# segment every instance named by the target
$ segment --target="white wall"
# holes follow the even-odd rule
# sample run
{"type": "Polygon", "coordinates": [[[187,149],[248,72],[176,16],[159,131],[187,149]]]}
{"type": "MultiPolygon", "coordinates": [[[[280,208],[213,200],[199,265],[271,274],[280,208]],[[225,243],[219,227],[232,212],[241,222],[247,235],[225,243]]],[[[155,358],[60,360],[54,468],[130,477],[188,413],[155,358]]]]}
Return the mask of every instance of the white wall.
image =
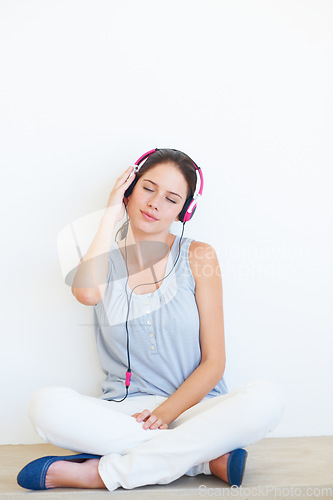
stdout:
{"type": "Polygon", "coordinates": [[[2,210],[1,279],[1,443],[31,443],[40,442],[28,419],[25,408],[30,397],[38,388],[48,385],[68,385],[87,394],[98,396],[103,377],[95,349],[92,325],[92,309],[79,304],[64,283],[57,248],[57,236],[66,225],[104,207],[117,176],[146,151],[154,147],[173,147],[186,152],[202,167],[205,182],[204,196],[193,220],[185,226],[185,236],[212,243],[218,254],[223,275],[227,359],[226,378],[230,389],[255,378],[266,378],[278,382],[286,393],[287,403],[284,419],[272,436],[326,435],[332,433],[332,352],[332,211],[331,190],[332,146],[332,52],[333,4],[330,0],[235,1],[197,0],[139,1],[37,0],[2,0],[0,5],[1,193],[2,210]]]}

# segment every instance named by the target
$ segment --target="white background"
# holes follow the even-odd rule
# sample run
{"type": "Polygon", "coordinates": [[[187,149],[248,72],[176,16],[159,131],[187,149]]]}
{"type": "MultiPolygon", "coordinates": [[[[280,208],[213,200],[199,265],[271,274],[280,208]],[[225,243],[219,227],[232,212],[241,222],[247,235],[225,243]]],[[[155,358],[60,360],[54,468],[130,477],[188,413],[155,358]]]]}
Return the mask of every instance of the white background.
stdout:
{"type": "MultiPolygon", "coordinates": [[[[204,195],[193,219],[185,227],[185,236],[210,243],[217,252],[222,271],[227,355],[226,379],[230,389],[259,377],[277,382],[286,394],[287,406],[283,419],[271,436],[328,435],[333,431],[332,398],[332,172],[333,2],[320,0],[241,1],[195,0],[106,0],[2,0],[0,4],[1,208],[1,432],[0,443],[40,443],[25,411],[30,397],[38,388],[49,385],[68,385],[84,393],[98,396],[103,378],[96,352],[92,327],[93,309],[79,304],[64,281],[57,245],[59,233],[70,223],[104,208],[116,178],[146,151],[155,147],[173,147],[188,153],[202,169],[205,181],[204,195]]],[[[172,231],[180,235],[181,225],[176,223],[172,231]]]]}

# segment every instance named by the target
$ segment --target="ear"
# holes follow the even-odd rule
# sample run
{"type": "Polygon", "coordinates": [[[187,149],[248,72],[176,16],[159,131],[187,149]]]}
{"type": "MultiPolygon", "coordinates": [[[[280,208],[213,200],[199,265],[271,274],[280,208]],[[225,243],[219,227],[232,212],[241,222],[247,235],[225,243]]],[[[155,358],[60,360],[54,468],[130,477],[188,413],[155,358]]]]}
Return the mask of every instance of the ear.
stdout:
{"type": "Polygon", "coordinates": [[[128,202],[130,197],[130,195],[127,197],[124,196],[123,198],[123,202],[127,209],[128,202]]]}

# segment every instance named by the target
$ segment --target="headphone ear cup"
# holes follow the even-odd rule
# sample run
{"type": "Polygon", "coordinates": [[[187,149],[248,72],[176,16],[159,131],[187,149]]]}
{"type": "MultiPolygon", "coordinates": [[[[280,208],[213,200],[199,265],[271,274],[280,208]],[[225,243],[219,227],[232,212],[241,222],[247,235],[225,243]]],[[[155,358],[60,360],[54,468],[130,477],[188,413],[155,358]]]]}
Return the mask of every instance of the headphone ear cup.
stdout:
{"type": "Polygon", "coordinates": [[[132,192],[136,184],[138,179],[137,180],[137,176],[135,176],[135,178],[128,188],[127,189],[124,194],[124,197],[128,198],[132,192]]]}
{"type": "MultiPolygon", "coordinates": [[[[183,208],[178,217],[179,219],[179,221],[183,222],[189,220],[190,220],[191,216],[190,218],[185,217],[187,210],[193,199],[192,197],[191,197],[187,199],[183,207],[183,208]]],[[[193,215],[193,212],[192,213],[193,215]]]]}
{"type": "Polygon", "coordinates": [[[185,214],[185,221],[187,222],[192,219],[193,216],[195,211],[196,211],[197,207],[195,204],[193,208],[192,207],[192,212],[189,214],[185,214]]]}

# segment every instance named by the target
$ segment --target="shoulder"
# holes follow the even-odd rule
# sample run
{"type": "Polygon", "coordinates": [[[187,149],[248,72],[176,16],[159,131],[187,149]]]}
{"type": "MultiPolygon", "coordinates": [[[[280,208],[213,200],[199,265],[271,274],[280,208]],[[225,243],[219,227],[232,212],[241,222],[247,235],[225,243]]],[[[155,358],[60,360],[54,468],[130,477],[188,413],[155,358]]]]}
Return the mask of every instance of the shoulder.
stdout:
{"type": "Polygon", "coordinates": [[[217,255],[215,250],[210,244],[203,242],[194,240],[190,243],[189,250],[189,261],[192,273],[195,280],[197,282],[199,278],[205,275],[207,277],[212,276],[219,268],[219,264],[217,255]]]}
{"type": "Polygon", "coordinates": [[[189,254],[194,257],[194,258],[199,256],[202,257],[209,257],[214,254],[216,255],[216,253],[213,247],[209,244],[204,242],[194,240],[190,243],[189,250],[189,254]]]}

